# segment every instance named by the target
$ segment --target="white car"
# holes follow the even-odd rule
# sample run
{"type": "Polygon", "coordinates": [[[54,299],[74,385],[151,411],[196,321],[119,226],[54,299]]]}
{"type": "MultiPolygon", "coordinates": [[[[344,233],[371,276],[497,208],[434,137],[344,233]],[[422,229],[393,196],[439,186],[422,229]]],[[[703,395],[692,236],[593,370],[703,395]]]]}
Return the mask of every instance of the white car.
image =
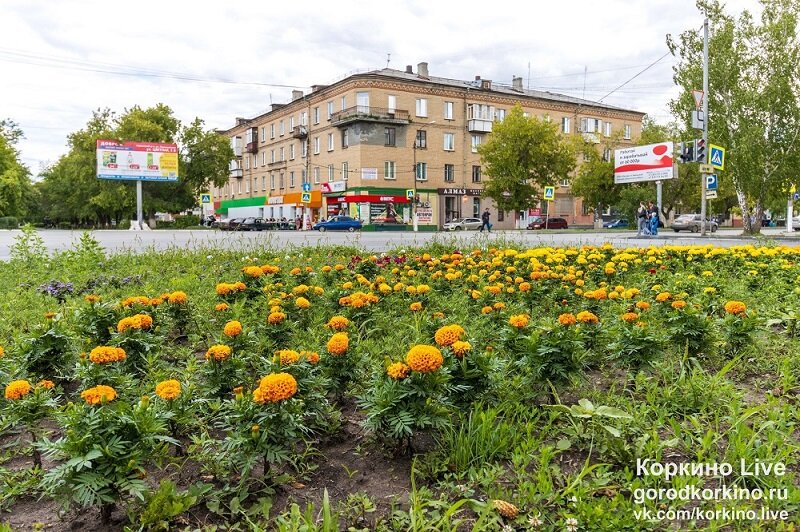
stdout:
{"type": "Polygon", "coordinates": [[[481,219],[477,218],[459,218],[443,224],[443,229],[451,231],[466,230],[477,230],[481,228],[482,223],[481,219]]]}
{"type": "Polygon", "coordinates": [[[792,228],[795,232],[796,231],[800,230],[800,215],[799,215],[792,217],[792,228]]]}

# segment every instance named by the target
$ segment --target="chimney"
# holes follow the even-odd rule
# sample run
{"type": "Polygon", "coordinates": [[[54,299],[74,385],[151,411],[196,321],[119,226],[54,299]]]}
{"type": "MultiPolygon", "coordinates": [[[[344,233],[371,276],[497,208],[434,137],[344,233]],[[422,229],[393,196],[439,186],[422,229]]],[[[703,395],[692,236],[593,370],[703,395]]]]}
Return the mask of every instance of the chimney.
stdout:
{"type": "Polygon", "coordinates": [[[412,65],[407,65],[405,71],[405,73],[411,74],[413,73],[413,69],[412,65]]]}
{"type": "Polygon", "coordinates": [[[271,111],[275,111],[285,106],[287,104],[277,103],[272,103],[271,106],[271,111]]]}
{"type": "Polygon", "coordinates": [[[522,79],[522,77],[513,76],[512,79],[512,89],[519,92],[523,92],[522,79]]]}
{"type": "Polygon", "coordinates": [[[479,81],[481,80],[481,76],[480,75],[476,75],[475,77],[475,81],[479,81]]]}
{"type": "Polygon", "coordinates": [[[237,117],[235,118],[236,126],[237,126],[241,125],[247,122],[247,119],[242,117],[237,117]]]}
{"type": "Polygon", "coordinates": [[[294,101],[303,98],[303,91],[299,90],[292,90],[292,101],[294,101]]]}
{"type": "Polygon", "coordinates": [[[418,76],[425,78],[429,78],[428,67],[428,63],[426,62],[422,62],[418,63],[418,76]]]}
{"type": "Polygon", "coordinates": [[[311,88],[312,93],[315,92],[317,92],[327,87],[329,85],[322,85],[318,84],[316,85],[312,85],[311,88]]]}

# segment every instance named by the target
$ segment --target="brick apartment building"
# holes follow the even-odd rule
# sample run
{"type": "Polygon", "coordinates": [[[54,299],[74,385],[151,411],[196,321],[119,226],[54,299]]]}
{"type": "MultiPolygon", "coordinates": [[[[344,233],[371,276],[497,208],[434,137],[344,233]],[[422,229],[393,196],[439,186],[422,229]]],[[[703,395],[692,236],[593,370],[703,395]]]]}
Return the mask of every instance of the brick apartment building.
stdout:
{"type": "MultiPolygon", "coordinates": [[[[251,119],[237,118],[235,127],[220,133],[230,138],[235,152],[227,185],[212,191],[216,213],[228,217],[254,216],[293,219],[304,216],[311,220],[344,213],[363,219],[366,229],[410,229],[412,205],[408,191],[415,196],[420,230],[435,230],[451,219],[478,216],[488,206],[496,228],[525,227],[539,206],[518,213],[497,211],[491,200],[479,197],[486,178],[476,149],[513,106],[519,103],[527,114],[555,121],[564,135],[577,134],[599,144],[602,138],[622,130],[624,140],[632,142],[641,134],[643,113],[562,95],[523,89],[521,78],[514,77],[511,87],[477,77],[471,82],[430,76],[427,63],[419,63],[415,73],[410,65],[403,71],[388,68],[351,75],[333,84],[312,86],[309,94],[293,90],[291,103],[272,105],[269,111],[251,119]],[[302,193],[306,182],[310,192],[302,193]]],[[[579,199],[571,195],[570,176],[564,176],[557,187],[555,200],[550,206],[550,214],[565,217],[570,225],[592,224],[592,217],[579,199]]]]}

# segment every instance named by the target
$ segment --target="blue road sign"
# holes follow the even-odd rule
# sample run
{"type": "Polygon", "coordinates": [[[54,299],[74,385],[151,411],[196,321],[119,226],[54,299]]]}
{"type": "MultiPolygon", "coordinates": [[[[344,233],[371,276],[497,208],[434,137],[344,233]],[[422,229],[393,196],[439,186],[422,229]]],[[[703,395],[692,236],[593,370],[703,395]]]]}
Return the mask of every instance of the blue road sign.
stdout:
{"type": "Polygon", "coordinates": [[[211,202],[211,195],[209,194],[202,194],[201,197],[201,203],[204,204],[210,204],[211,202]]]}
{"type": "Polygon", "coordinates": [[[303,192],[301,195],[301,202],[304,203],[310,203],[311,201],[311,194],[308,192],[303,192]]]}
{"type": "Polygon", "coordinates": [[[718,178],[717,174],[710,174],[706,176],[706,189],[710,191],[711,190],[718,190],[718,178]]]}
{"type": "Polygon", "coordinates": [[[302,185],[302,191],[305,192],[310,192],[311,190],[311,183],[309,182],[304,182],[302,185]]]}
{"type": "Polygon", "coordinates": [[[725,148],[711,144],[710,146],[710,152],[709,163],[715,168],[719,170],[724,170],[725,154],[725,148]]]}

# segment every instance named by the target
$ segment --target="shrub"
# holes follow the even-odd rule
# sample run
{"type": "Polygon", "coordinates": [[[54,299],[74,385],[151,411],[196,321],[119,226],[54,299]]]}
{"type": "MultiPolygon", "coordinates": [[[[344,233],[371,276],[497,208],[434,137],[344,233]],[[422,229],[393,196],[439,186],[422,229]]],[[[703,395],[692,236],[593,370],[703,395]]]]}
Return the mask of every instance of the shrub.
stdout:
{"type": "Polygon", "coordinates": [[[12,216],[5,217],[0,217],[0,229],[17,229],[19,226],[19,222],[17,218],[12,216]]]}

